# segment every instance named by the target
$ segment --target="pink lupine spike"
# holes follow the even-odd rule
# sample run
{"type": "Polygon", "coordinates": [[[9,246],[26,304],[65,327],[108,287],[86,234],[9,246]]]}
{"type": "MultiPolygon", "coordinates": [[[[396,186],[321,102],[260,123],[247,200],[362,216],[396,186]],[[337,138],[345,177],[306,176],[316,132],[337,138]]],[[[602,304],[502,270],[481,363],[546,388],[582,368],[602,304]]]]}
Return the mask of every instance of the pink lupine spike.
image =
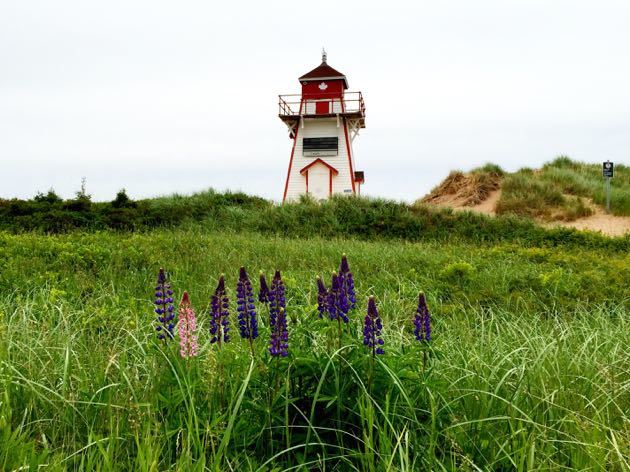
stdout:
{"type": "Polygon", "coordinates": [[[179,308],[179,318],[178,329],[180,340],[180,355],[184,358],[194,357],[198,355],[198,339],[196,333],[197,328],[196,317],[194,310],[191,306],[188,292],[184,292],[179,308]]]}

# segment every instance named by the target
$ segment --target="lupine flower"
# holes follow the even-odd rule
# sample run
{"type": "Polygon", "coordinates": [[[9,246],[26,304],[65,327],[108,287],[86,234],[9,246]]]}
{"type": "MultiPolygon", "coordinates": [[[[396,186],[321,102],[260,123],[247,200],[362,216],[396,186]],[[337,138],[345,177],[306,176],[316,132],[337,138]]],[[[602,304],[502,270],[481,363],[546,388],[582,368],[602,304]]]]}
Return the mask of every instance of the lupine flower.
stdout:
{"type": "Polygon", "coordinates": [[[172,296],[173,292],[171,286],[168,282],[166,274],[163,268],[160,268],[157,279],[157,283],[155,289],[155,303],[156,308],[154,310],[157,315],[156,330],[158,339],[166,341],[174,337],[173,331],[175,323],[174,319],[175,315],[172,296]]]}
{"type": "Polygon", "coordinates": [[[210,329],[211,338],[209,342],[214,343],[229,342],[229,300],[226,293],[224,275],[221,275],[214,293],[211,298],[210,329]]]}
{"type": "Polygon", "coordinates": [[[323,318],[323,317],[329,310],[328,306],[330,294],[326,288],[324,283],[321,277],[317,276],[317,281],[318,293],[317,298],[318,308],[318,312],[319,318],[323,318]]]}
{"type": "Polygon", "coordinates": [[[277,269],[273,277],[270,290],[268,292],[270,323],[272,330],[276,323],[280,310],[286,310],[285,286],[280,273],[277,269]]]}
{"type": "Polygon", "coordinates": [[[237,284],[237,306],[240,336],[251,341],[258,337],[258,325],[254,302],[254,297],[251,282],[244,267],[241,267],[239,273],[239,280],[237,284]]]}
{"type": "Polygon", "coordinates": [[[364,345],[368,347],[372,348],[372,355],[384,354],[383,346],[384,342],[381,336],[382,322],[376,306],[375,298],[370,295],[368,303],[367,313],[364,320],[364,327],[363,331],[364,345]]]}
{"type": "Polygon", "coordinates": [[[288,335],[286,314],[285,309],[281,307],[278,312],[275,323],[271,328],[270,346],[269,349],[271,356],[277,356],[286,357],[288,354],[288,335]]]}
{"type": "Polygon", "coordinates": [[[353,275],[349,267],[346,254],[343,254],[342,257],[339,272],[340,284],[342,289],[345,293],[350,309],[354,309],[356,305],[356,298],[354,282],[353,275]]]}
{"type": "Polygon", "coordinates": [[[197,326],[195,313],[190,303],[188,292],[184,292],[182,300],[179,307],[179,316],[178,329],[180,341],[180,353],[181,357],[186,358],[194,357],[198,355],[198,342],[196,332],[197,326]]]}
{"type": "Polygon", "coordinates": [[[264,273],[261,270],[260,275],[260,289],[258,294],[258,298],[259,302],[264,303],[268,303],[269,301],[268,294],[269,296],[269,287],[268,287],[264,273]]]}
{"type": "Polygon", "coordinates": [[[341,320],[345,323],[349,322],[348,314],[349,308],[348,300],[345,291],[342,286],[342,282],[336,272],[333,272],[332,277],[331,290],[330,288],[328,299],[328,308],[329,318],[332,320],[341,320]]]}
{"type": "Polygon", "coordinates": [[[431,342],[431,332],[430,315],[426,301],[425,295],[421,292],[419,295],[417,312],[415,313],[413,322],[415,327],[414,331],[415,339],[420,342],[424,341],[431,342]]]}

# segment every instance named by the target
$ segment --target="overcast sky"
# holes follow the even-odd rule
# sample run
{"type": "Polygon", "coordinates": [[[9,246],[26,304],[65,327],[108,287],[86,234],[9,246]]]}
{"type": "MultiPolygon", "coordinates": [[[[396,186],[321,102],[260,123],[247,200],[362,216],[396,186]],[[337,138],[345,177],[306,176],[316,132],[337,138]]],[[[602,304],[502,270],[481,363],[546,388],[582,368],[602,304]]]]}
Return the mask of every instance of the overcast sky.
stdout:
{"type": "Polygon", "coordinates": [[[298,77],[319,64],[322,45],[327,49],[329,64],[347,75],[351,89],[363,91],[367,108],[367,126],[355,142],[356,166],[367,174],[363,193],[411,201],[425,194],[454,168],[467,169],[492,161],[511,171],[524,166],[534,167],[563,153],[579,160],[630,163],[630,0],[425,1],[334,1],[250,2],[90,0],[1,0],[0,5],[0,160],[2,167],[0,198],[28,197],[52,187],[64,197],[72,196],[85,176],[88,190],[96,200],[110,200],[123,186],[133,198],[177,192],[187,193],[208,188],[241,190],[280,200],[292,145],[284,125],[277,116],[277,94],[299,92],[298,77]]]}

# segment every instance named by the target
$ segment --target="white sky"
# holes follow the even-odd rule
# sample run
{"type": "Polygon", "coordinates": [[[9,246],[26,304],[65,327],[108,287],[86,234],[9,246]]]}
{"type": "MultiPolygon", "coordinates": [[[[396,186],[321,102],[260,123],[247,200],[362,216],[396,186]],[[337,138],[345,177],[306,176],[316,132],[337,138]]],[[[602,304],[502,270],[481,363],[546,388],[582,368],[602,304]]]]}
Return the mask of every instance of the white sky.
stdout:
{"type": "Polygon", "coordinates": [[[538,165],[563,153],[580,160],[630,163],[630,1],[507,0],[386,2],[314,1],[250,2],[90,0],[1,0],[0,5],[0,197],[28,197],[52,187],[64,197],[71,197],[85,175],[88,191],[98,200],[110,200],[122,186],[135,198],[176,192],[187,193],[208,188],[241,190],[280,200],[292,144],[277,114],[277,94],[299,92],[298,77],[319,64],[321,47],[326,46],[329,64],[347,75],[351,90],[362,90],[367,104],[367,127],[354,143],[357,168],[366,172],[365,194],[408,200],[418,199],[454,168],[468,169],[492,160],[509,170],[538,165]]]}

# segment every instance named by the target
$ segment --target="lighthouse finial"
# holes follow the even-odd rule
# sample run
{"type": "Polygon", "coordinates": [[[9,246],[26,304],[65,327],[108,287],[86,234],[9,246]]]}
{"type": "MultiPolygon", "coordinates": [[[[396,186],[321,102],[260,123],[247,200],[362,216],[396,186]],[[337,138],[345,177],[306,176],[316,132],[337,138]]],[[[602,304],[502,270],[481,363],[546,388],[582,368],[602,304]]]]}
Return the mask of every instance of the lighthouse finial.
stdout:
{"type": "Polygon", "coordinates": [[[322,63],[326,63],[327,61],[327,54],[324,48],[322,48],[322,63]]]}

